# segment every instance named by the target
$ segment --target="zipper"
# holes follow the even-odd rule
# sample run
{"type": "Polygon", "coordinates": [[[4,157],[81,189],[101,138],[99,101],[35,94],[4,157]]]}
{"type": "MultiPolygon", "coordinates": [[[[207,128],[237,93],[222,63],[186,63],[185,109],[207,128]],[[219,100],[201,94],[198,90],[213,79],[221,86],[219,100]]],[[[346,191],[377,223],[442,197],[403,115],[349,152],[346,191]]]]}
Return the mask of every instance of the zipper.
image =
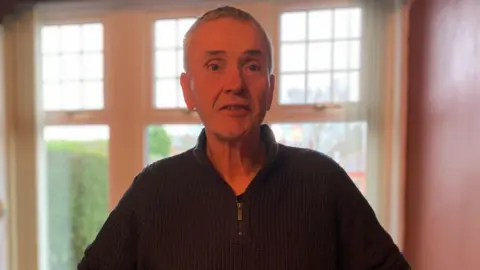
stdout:
{"type": "Polygon", "coordinates": [[[237,204],[236,202],[237,208],[237,232],[239,236],[243,236],[244,235],[243,226],[243,203],[237,200],[237,204]]]}

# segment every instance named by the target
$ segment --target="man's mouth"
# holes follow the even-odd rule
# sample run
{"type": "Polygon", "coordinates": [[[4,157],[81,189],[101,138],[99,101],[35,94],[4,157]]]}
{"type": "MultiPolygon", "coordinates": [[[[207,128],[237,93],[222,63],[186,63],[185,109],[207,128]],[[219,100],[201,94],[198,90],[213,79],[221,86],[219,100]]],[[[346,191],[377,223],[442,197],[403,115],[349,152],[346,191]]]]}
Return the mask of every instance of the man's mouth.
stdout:
{"type": "Polygon", "coordinates": [[[246,105],[238,104],[230,104],[228,105],[223,106],[219,109],[222,110],[235,111],[244,110],[249,111],[250,109],[250,107],[246,105]]]}

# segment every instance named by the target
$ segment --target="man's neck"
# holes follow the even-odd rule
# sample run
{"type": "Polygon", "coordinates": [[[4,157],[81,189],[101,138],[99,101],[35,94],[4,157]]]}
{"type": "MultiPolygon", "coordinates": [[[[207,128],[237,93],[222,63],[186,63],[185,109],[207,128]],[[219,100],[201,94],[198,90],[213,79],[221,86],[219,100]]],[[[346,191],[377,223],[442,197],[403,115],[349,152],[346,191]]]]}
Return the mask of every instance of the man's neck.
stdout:
{"type": "Polygon", "coordinates": [[[260,131],[257,131],[244,136],[244,138],[234,141],[223,141],[213,135],[207,135],[207,155],[213,164],[225,180],[232,186],[243,186],[247,185],[260,169],[264,162],[266,154],[266,150],[261,141],[260,131]],[[239,181],[244,182],[248,181],[248,183],[234,183],[239,181]]]}

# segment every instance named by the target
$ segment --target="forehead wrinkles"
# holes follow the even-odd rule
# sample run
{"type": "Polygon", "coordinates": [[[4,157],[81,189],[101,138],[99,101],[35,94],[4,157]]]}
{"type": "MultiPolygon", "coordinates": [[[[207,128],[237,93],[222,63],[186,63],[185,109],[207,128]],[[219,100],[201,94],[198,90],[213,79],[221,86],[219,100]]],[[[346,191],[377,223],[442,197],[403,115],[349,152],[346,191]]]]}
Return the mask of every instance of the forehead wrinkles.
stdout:
{"type": "Polygon", "coordinates": [[[199,51],[202,53],[207,50],[222,50],[229,52],[236,50],[241,50],[241,52],[251,49],[256,49],[264,51],[265,47],[259,31],[252,26],[243,23],[239,25],[231,24],[223,24],[206,24],[196,30],[192,35],[190,41],[191,46],[189,48],[191,52],[195,52],[199,51]]]}
{"type": "MultiPolygon", "coordinates": [[[[214,22],[221,20],[227,20],[226,23],[228,23],[228,20],[233,20],[242,23],[246,25],[250,25],[253,31],[255,39],[259,44],[261,50],[265,53],[268,58],[268,65],[269,73],[272,74],[273,72],[273,51],[270,40],[261,26],[255,21],[245,19],[231,18],[217,18],[209,20],[197,21],[190,29],[186,34],[184,38],[183,50],[184,58],[183,57],[185,71],[188,71],[189,59],[189,55],[191,54],[191,50],[195,47],[194,41],[199,39],[199,34],[207,36],[207,37],[212,36],[220,39],[223,37],[215,33],[215,29],[207,31],[204,26],[209,26],[209,23],[214,22]]],[[[254,43],[253,45],[258,45],[254,43]]]]}

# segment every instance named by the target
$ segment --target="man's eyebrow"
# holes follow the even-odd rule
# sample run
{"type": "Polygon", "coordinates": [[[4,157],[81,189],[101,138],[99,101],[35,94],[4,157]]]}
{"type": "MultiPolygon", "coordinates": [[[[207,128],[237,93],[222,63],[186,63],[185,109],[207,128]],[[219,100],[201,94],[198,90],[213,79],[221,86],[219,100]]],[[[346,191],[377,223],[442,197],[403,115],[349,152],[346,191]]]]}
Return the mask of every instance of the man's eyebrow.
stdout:
{"type": "Polygon", "coordinates": [[[206,52],[206,55],[209,56],[213,56],[226,54],[226,51],[222,50],[210,50],[206,52]]]}
{"type": "Polygon", "coordinates": [[[244,55],[253,56],[260,56],[264,54],[261,50],[255,49],[250,49],[252,50],[247,50],[243,52],[244,55]]]}

